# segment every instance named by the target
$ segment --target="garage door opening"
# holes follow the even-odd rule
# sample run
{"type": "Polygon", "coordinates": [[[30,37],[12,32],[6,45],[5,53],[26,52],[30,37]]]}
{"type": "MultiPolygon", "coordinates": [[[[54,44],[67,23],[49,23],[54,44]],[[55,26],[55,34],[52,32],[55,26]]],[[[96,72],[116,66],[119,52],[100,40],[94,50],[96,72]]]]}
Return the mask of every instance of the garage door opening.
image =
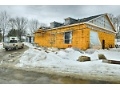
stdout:
{"type": "Polygon", "coordinates": [[[93,31],[90,31],[90,48],[94,48],[98,49],[102,48],[101,45],[101,43],[97,32],[93,31]]]}

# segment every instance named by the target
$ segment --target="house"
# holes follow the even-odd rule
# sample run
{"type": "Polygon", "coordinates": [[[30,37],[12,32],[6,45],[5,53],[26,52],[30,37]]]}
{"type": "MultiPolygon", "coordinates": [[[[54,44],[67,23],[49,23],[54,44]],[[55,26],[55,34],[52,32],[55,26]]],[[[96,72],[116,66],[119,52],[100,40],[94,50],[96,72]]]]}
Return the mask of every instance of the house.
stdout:
{"type": "Polygon", "coordinates": [[[29,34],[25,36],[27,37],[25,38],[26,40],[26,42],[33,43],[34,43],[34,36],[29,34]]]}
{"type": "MultiPolygon", "coordinates": [[[[39,46],[48,47],[66,48],[71,47],[79,48],[80,49],[85,50],[89,48],[103,48],[103,49],[107,48],[111,48],[115,46],[115,38],[116,32],[115,28],[110,19],[108,15],[109,14],[99,14],[101,15],[97,15],[81,19],[66,18],[64,24],[59,26],[58,27],[58,23],[56,28],[56,26],[51,26],[54,28],[46,29],[42,29],[42,28],[38,30],[34,33],[35,38],[34,40],[36,41],[33,41],[39,45],[39,46]]],[[[51,24],[54,25],[56,24],[51,24]]]]}

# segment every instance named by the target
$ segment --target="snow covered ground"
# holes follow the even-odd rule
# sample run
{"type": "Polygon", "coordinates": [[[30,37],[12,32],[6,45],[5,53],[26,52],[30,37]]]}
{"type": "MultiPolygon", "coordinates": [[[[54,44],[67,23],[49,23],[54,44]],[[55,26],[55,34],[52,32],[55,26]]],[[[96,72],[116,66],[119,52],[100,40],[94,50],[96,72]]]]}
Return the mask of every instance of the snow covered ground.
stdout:
{"type": "Polygon", "coordinates": [[[3,45],[0,41],[0,49],[4,48],[3,47],[3,45]]]}
{"type": "Polygon", "coordinates": [[[103,63],[101,59],[100,61],[98,58],[98,54],[103,54],[105,55],[107,59],[116,60],[120,60],[120,48],[115,48],[108,50],[99,50],[89,49],[85,51],[79,51],[75,49],[72,48],[62,49],[59,50],[55,48],[48,48],[46,49],[41,47],[35,47],[27,43],[25,43],[26,45],[30,47],[27,51],[25,51],[23,55],[19,58],[19,63],[15,65],[18,67],[23,67],[32,68],[30,67],[38,68],[42,68],[43,71],[41,72],[53,73],[57,73],[55,74],[66,76],[70,76],[78,78],[87,79],[92,79],[110,81],[116,81],[120,82],[120,65],[114,64],[103,63]],[[91,61],[84,62],[80,62],[76,60],[82,55],[91,57],[91,61]]]}
{"type": "MultiPolygon", "coordinates": [[[[14,66],[21,68],[40,68],[38,69],[43,71],[42,72],[53,74],[63,75],[64,76],[69,76],[84,79],[100,80],[111,81],[116,81],[120,82],[120,65],[116,64],[113,64],[103,63],[101,59],[100,61],[98,58],[98,54],[104,54],[107,59],[114,60],[120,60],[120,48],[113,48],[109,50],[99,50],[89,49],[85,51],[75,49],[71,48],[64,49],[50,48],[36,47],[28,43],[23,43],[28,46],[29,46],[29,49],[23,53],[19,59],[19,63],[18,63],[14,66]],[[89,56],[91,59],[91,61],[81,62],[77,61],[78,58],[83,55],[85,56],[89,56]]],[[[0,49],[4,48],[3,47],[2,43],[0,43],[0,49]]],[[[116,43],[119,45],[120,45],[120,43],[116,43]]]]}

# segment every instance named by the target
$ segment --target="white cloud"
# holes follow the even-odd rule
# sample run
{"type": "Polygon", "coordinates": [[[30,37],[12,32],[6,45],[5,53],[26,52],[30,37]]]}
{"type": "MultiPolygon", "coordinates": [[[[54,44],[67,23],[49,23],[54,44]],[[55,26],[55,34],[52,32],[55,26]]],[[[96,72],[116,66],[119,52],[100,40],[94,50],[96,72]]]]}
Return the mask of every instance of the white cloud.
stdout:
{"type": "Polygon", "coordinates": [[[78,18],[82,18],[91,16],[104,13],[111,13],[115,15],[115,16],[119,15],[120,6],[118,5],[1,5],[0,8],[0,12],[5,10],[13,17],[17,17],[15,16],[21,17],[25,17],[29,19],[34,19],[34,18],[39,20],[40,22],[45,23],[49,25],[49,23],[53,21],[64,22],[64,19],[68,17],[72,17],[78,19],[78,18]]]}

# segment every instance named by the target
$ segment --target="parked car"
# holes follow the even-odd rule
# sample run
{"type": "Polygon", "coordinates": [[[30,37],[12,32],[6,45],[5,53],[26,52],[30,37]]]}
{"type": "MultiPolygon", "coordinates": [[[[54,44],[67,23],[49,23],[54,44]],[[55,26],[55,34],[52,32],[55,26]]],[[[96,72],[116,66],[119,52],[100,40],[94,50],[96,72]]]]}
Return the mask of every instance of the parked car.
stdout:
{"type": "Polygon", "coordinates": [[[6,51],[13,49],[15,49],[15,50],[20,48],[24,48],[24,43],[20,41],[17,37],[10,37],[9,41],[8,42],[4,42],[3,45],[3,49],[4,47],[6,51]]]}

